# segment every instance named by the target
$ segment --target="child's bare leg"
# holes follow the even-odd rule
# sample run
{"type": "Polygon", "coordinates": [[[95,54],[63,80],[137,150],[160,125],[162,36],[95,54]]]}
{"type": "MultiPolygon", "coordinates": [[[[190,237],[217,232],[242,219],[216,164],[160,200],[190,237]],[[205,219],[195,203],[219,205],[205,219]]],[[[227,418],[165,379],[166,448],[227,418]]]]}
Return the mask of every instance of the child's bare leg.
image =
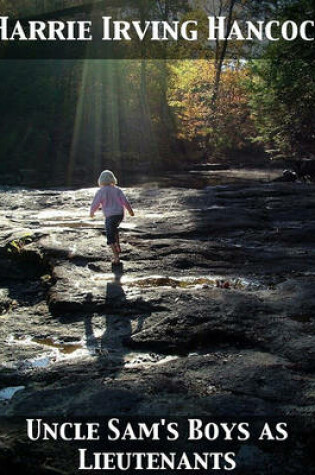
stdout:
{"type": "Polygon", "coordinates": [[[113,252],[114,256],[114,263],[117,263],[117,265],[120,261],[119,256],[119,252],[117,251],[116,244],[114,244],[110,245],[110,246],[113,252]]]}
{"type": "Polygon", "coordinates": [[[115,237],[116,239],[116,243],[115,241],[117,251],[119,252],[117,253],[121,253],[120,241],[119,234],[118,232],[115,237]]]}

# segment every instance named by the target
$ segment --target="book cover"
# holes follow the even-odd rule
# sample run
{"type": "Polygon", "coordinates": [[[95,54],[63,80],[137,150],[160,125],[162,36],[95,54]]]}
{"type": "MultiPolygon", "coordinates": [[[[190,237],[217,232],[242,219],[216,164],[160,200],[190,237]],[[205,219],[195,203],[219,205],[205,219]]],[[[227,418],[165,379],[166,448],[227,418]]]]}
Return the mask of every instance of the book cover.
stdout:
{"type": "Polygon", "coordinates": [[[32,474],[161,473],[314,474],[314,401],[315,167],[314,6],[311,0],[264,1],[246,0],[42,0],[0,1],[0,345],[0,473],[32,474]]]}

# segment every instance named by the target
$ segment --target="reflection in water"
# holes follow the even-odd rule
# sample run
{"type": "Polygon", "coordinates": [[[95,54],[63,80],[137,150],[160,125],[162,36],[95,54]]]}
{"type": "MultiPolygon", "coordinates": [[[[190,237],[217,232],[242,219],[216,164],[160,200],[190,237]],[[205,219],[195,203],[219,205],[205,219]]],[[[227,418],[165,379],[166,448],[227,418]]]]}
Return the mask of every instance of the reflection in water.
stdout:
{"type": "MultiPolygon", "coordinates": [[[[84,316],[85,337],[79,339],[73,335],[61,336],[46,335],[34,336],[19,334],[10,336],[7,340],[8,345],[26,346],[35,347],[34,351],[30,352],[30,358],[15,362],[11,361],[2,365],[12,368],[17,368],[26,372],[35,369],[45,369],[56,363],[70,360],[74,361],[91,356],[107,356],[103,362],[111,373],[119,371],[122,366],[134,367],[140,364],[153,364],[160,363],[165,360],[165,356],[152,353],[133,352],[123,343],[131,337],[132,333],[142,331],[145,319],[154,312],[167,311],[166,307],[148,302],[139,297],[134,301],[128,300],[122,285],[123,268],[121,264],[113,268],[114,278],[106,284],[104,288],[105,296],[105,314],[96,313],[92,316],[84,316]],[[49,353],[41,351],[50,349],[49,353]],[[36,348],[41,347],[39,354],[36,348]]],[[[62,323],[73,323],[73,314],[61,318],[62,323]]],[[[91,292],[87,294],[86,301],[93,305],[93,296],[91,292]]],[[[80,313],[78,320],[83,319],[80,313]]]]}
{"type": "MultiPolygon", "coordinates": [[[[105,330],[102,336],[97,338],[94,332],[93,321],[92,317],[85,319],[86,345],[91,354],[95,354],[108,356],[116,369],[119,369],[124,363],[127,350],[123,344],[123,340],[130,337],[132,333],[131,316],[123,315],[118,316],[110,314],[104,315],[105,323],[105,330]]],[[[124,306],[127,300],[124,290],[121,283],[121,278],[123,274],[123,267],[122,263],[119,265],[113,265],[114,281],[106,283],[106,303],[110,309],[113,303],[117,304],[119,301],[119,306],[124,306]]],[[[141,328],[141,322],[138,322],[138,328],[141,328]]],[[[145,317],[141,317],[142,323],[145,317]]]]}

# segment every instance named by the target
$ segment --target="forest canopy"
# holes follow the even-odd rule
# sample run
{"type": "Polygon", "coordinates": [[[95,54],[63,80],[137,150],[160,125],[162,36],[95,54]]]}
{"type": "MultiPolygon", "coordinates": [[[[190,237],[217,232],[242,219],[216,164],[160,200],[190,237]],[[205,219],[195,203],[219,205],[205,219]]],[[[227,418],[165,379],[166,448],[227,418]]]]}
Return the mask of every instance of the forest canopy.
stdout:
{"type": "MultiPolygon", "coordinates": [[[[244,57],[242,44],[218,38],[214,44],[211,57],[195,59],[73,60],[0,60],[0,109],[2,120],[0,126],[0,139],[1,171],[7,181],[15,181],[26,172],[34,172],[43,184],[69,184],[94,181],[100,169],[107,166],[119,171],[144,173],[212,160],[232,159],[245,153],[254,155],[263,152],[269,157],[296,164],[306,159],[313,160],[315,147],[314,119],[315,91],[314,43],[299,39],[293,42],[282,40],[264,45],[254,59],[244,57]]],[[[197,1],[194,12],[187,8],[187,2],[168,1],[154,3],[164,18],[172,19],[181,7],[183,22],[195,18],[206,28],[206,16],[217,15],[225,16],[228,32],[236,18],[259,18],[266,11],[277,11],[277,17],[282,23],[289,19],[300,23],[314,17],[314,5],[311,0],[258,2],[251,0],[223,0],[215,2],[197,1]]],[[[0,0],[0,15],[36,14],[35,2],[19,1],[14,4],[15,12],[8,6],[13,3],[0,0]]],[[[42,1],[46,12],[78,6],[90,2],[42,1]]],[[[199,51],[205,45],[198,44],[199,51]]]]}

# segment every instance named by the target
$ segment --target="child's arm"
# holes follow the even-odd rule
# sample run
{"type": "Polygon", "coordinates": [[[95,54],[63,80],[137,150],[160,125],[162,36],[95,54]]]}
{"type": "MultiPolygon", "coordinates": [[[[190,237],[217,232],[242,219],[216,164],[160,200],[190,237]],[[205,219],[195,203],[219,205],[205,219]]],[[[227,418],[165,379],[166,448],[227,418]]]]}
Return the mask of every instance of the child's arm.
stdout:
{"type": "Polygon", "coordinates": [[[131,206],[129,207],[131,208],[127,208],[128,212],[129,212],[130,216],[135,216],[135,214],[131,206]]]}
{"type": "Polygon", "coordinates": [[[127,210],[130,215],[130,216],[134,216],[134,212],[129,202],[124,194],[122,190],[120,190],[120,198],[122,206],[124,206],[127,210]]]}
{"type": "Polygon", "coordinates": [[[98,190],[97,193],[96,193],[90,208],[90,217],[93,218],[95,214],[95,213],[99,208],[101,204],[101,196],[100,191],[102,190],[98,190]]]}

